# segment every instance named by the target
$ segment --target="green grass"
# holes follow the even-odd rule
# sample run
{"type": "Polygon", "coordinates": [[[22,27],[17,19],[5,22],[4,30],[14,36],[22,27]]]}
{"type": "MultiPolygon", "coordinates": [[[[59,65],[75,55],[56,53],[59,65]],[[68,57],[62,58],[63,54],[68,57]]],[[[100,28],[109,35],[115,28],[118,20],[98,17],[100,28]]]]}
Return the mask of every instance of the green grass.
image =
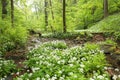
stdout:
{"type": "Polygon", "coordinates": [[[111,15],[97,23],[88,29],[89,30],[95,32],[109,32],[114,31],[112,32],[117,31],[119,31],[120,29],[120,13],[112,15],[111,15]]]}

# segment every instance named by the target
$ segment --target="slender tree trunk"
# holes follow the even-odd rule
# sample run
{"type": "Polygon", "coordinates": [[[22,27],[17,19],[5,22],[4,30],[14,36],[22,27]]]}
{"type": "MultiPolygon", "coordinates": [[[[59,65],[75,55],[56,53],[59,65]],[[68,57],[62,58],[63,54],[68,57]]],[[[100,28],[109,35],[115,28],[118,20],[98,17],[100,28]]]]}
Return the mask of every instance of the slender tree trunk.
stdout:
{"type": "Polygon", "coordinates": [[[49,1],[45,0],[44,1],[45,5],[44,3],[45,11],[44,9],[45,13],[45,31],[47,31],[48,23],[48,11],[47,10],[48,2],[49,1]]]}
{"type": "Polygon", "coordinates": [[[73,0],[73,4],[76,4],[77,2],[77,0],[73,0]]]}
{"type": "Polygon", "coordinates": [[[38,15],[38,9],[36,4],[35,6],[35,10],[37,21],[38,19],[39,16],[38,15]]]}
{"type": "Polygon", "coordinates": [[[109,15],[108,12],[108,0],[104,0],[104,18],[108,16],[109,15]]]}
{"type": "Polygon", "coordinates": [[[67,32],[66,27],[66,0],[63,0],[63,32],[66,33],[67,32]]]}
{"type": "Polygon", "coordinates": [[[13,28],[14,26],[14,2],[15,1],[11,0],[11,22],[13,28]]]}
{"type": "MultiPolygon", "coordinates": [[[[52,8],[52,2],[53,1],[49,0],[50,6],[52,17],[53,23],[54,21],[54,14],[52,8]]],[[[52,32],[54,32],[53,25],[51,23],[51,28],[52,32]]]]}
{"type": "Polygon", "coordinates": [[[87,21],[86,20],[88,19],[84,18],[83,20],[84,24],[84,29],[87,29],[87,21]]]}
{"type": "Polygon", "coordinates": [[[7,4],[7,0],[1,0],[2,6],[2,19],[4,19],[6,17],[7,13],[7,8],[6,10],[7,4]]]}

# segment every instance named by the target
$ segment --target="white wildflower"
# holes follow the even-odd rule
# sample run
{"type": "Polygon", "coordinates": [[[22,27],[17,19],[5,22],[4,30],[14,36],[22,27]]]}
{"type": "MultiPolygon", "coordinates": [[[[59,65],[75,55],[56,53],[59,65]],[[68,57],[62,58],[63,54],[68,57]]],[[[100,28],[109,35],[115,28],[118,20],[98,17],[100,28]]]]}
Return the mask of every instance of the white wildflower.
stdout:
{"type": "Polygon", "coordinates": [[[82,68],[78,68],[80,72],[84,73],[84,69],[82,68]]]}
{"type": "Polygon", "coordinates": [[[120,78],[120,75],[117,76],[120,78]]]}
{"type": "Polygon", "coordinates": [[[73,67],[73,64],[69,64],[70,67],[73,67]]]}
{"type": "Polygon", "coordinates": [[[77,75],[74,75],[74,78],[77,78],[77,75]]]}
{"type": "Polygon", "coordinates": [[[59,64],[60,64],[60,61],[56,62],[59,64]]]}
{"type": "Polygon", "coordinates": [[[19,75],[19,72],[15,73],[18,75],[19,75]]]}
{"type": "Polygon", "coordinates": [[[85,58],[81,58],[82,61],[85,61],[87,59],[85,58]]]}
{"type": "Polygon", "coordinates": [[[103,80],[105,78],[101,75],[97,76],[98,79],[103,80]]]}
{"type": "Polygon", "coordinates": [[[75,57],[73,57],[74,62],[77,58],[75,57]]]}
{"type": "Polygon", "coordinates": [[[60,77],[60,79],[58,80],[64,80],[64,77],[60,77]]]}
{"type": "Polygon", "coordinates": [[[73,75],[73,72],[70,72],[67,74],[72,75],[73,75]]]}
{"type": "MultiPolygon", "coordinates": [[[[45,80],[44,76],[41,80],[45,80]]],[[[40,78],[37,79],[40,80],[40,78]]]]}
{"type": "Polygon", "coordinates": [[[94,80],[96,79],[90,78],[90,80],[94,80]]]}
{"type": "Polygon", "coordinates": [[[50,79],[52,80],[56,80],[58,78],[54,76],[50,79]]]}
{"type": "Polygon", "coordinates": [[[48,74],[45,75],[46,78],[50,78],[50,75],[48,74]]]}
{"type": "Polygon", "coordinates": [[[115,75],[111,78],[114,80],[117,80],[117,75],[115,75]]]}
{"type": "Polygon", "coordinates": [[[86,66],[82,64],[80,64],[80,68],[81,66],[82,68],[86,66]]]}
{"type": "Polygon", "coordinates": [[[115,71],[119,72],[119,70],[120,69],[116,68],[115,71]]]}
{"type": "Polygon", "coordinates": [[[34,68],[32,66],[32,71],[34,72],[40,69],[41,68],[36,68],[38,67],[34,68]]]}
{"type": "Polygon", "coordinates": [[[103,68],[106,70],[109,68],[105,67],[103,68]]]}
{"type": "Polygon", "coordinates": [[[28,73],[30,70],[27,70],[28,73]]]}
{"type": "Polygon", "coordinates": [[[30,73],[29,76],[30,78],[32,75],[32,73],[30,73]]]}
{"type": "Polygon", "coordinates": [[[62,71],[57,72],[60,74],[62,74],[62,71]]]}

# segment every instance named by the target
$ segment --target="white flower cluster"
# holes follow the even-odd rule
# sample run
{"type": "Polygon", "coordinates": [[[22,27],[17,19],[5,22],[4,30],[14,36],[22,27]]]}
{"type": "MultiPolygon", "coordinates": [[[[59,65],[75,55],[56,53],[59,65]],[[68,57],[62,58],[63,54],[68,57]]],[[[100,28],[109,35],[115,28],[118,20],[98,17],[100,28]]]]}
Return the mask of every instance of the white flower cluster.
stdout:
{"type": "MultiPolygon", "coordinates": [[[[104,55],[100,50],[96,48],[97,49],[90,49],[85,47],[81,47],[79,46],[73,47],[69,49],[62,49],[61,51],[61,44],[63,44],[63,42],[54,41],[49,43],[44,43],[43,46],[35,50],[34,50],[28,54],[28,56],[29,60],[26,61],[26,65],[32,69],[33,73],[27,73],[23,75],[20,77],[19,78],[28,80],[26,79],[45,80],[67,80],[65,79],[73,80],[75,78],[79,78],[77,79],[84,78],[90,80],[108,80],[108,76],[107,75],[104,71],[104,65],[106,64],[105,62],[104,55]],[[53,49],[47,47],[54,46],[54,48],[53,49]],[[87,73],[87,77],[86,75],[87,73]],[[92,77],[91,75],[92,73],[92,77]],[[95,72],[92,72],[93,71],[95,72]]],[[[66,44],[65,42],[64,44],[66,44]]]]}
{"type": "Polygon", "coordinates": [[[14,67],[15,68],[14,62],[11,60],[7,60],[1,59],[0,62],[0,80],[2,77],[2,80],[6,80],[4,79],[8,76],[7,75],[11,73],[12,75],[13,73],[10,72],[12,71],[13,72],[14,67]]]}

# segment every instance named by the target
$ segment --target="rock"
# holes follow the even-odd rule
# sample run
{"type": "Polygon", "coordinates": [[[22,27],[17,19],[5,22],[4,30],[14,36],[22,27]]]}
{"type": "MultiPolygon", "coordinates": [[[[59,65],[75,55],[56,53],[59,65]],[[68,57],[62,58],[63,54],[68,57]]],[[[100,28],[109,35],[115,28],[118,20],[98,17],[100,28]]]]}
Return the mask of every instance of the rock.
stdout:
{"type": "Polygon", "coordinates": [[[113,53],[117,54],[120,54],[120,47],[117,46],[115,52],[113,53]]]}
{"type": "Polygon", "coordinates": [[[109,54],[115,51],[116,47],[115,45],[109,44],[102,44],[101,46],[100,44],[100,49],[104,51],[105,54],[108,54],[109,52],[109,54]]]}

